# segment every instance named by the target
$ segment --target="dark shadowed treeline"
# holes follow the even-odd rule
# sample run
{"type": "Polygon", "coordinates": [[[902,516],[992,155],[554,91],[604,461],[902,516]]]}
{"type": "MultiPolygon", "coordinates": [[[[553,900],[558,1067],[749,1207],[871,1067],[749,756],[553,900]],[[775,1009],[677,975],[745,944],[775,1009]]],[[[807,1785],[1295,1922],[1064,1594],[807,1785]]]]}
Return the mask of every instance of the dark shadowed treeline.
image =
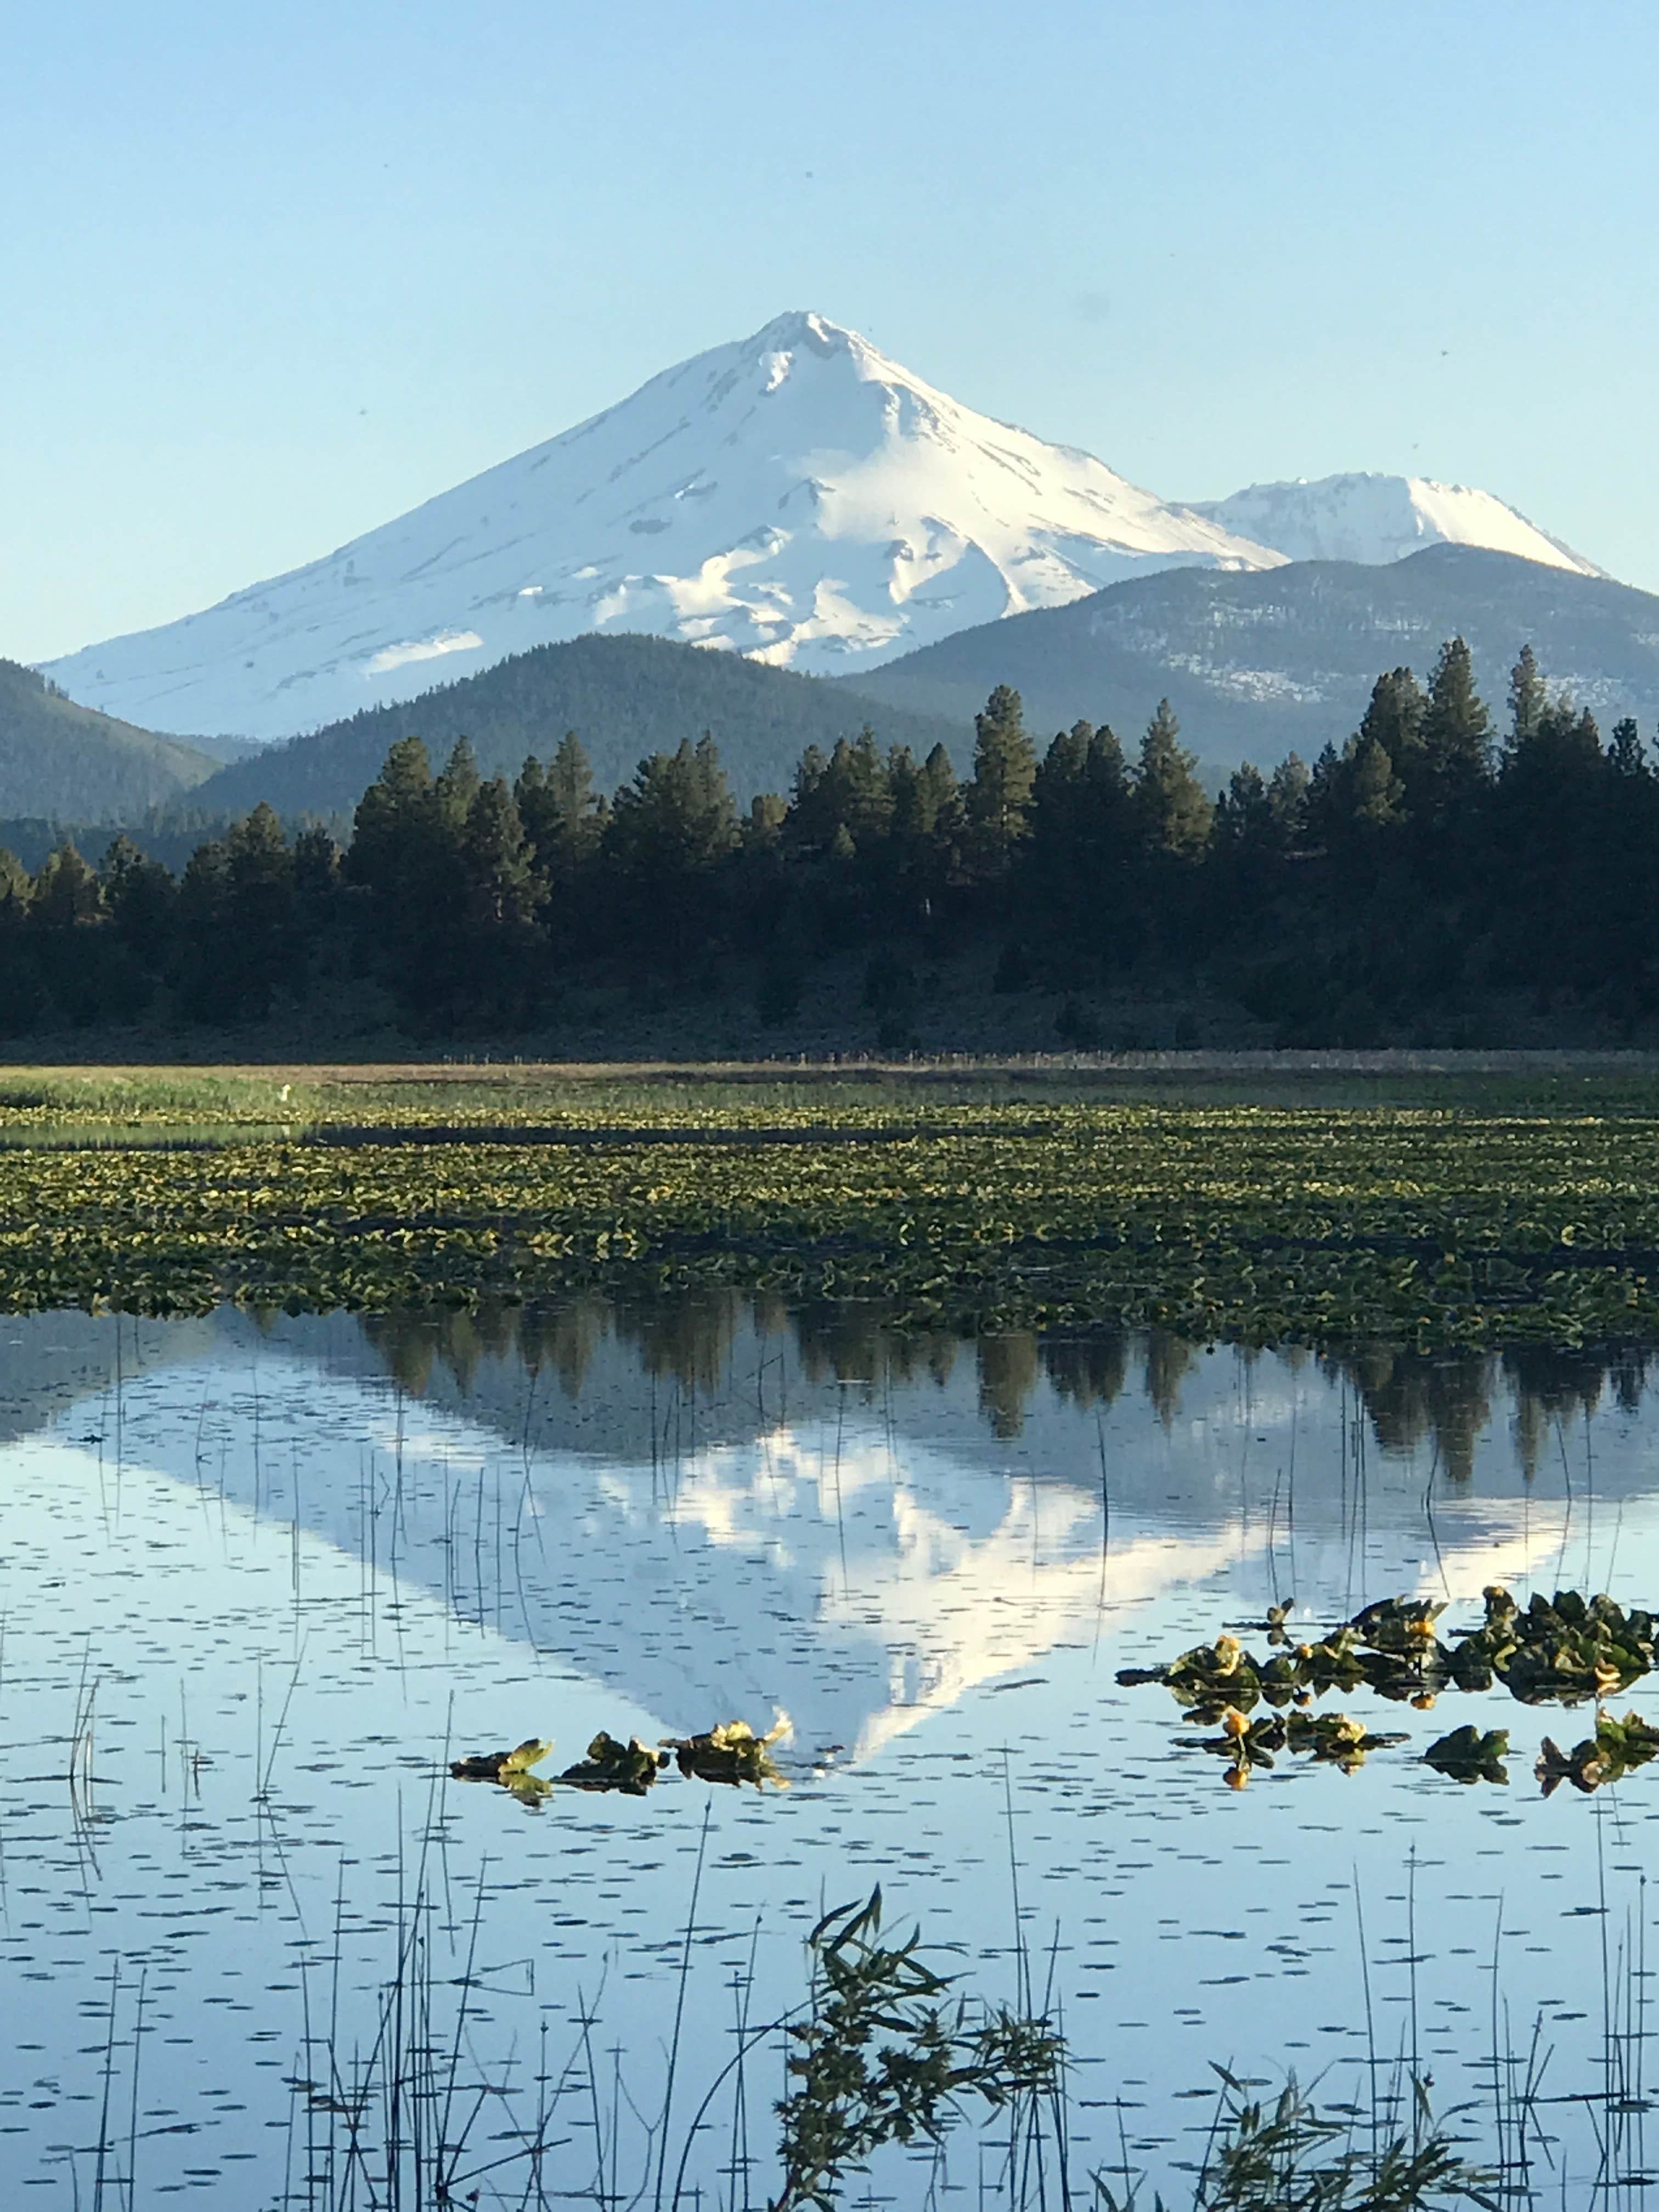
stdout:
{"type": "MultiPolygon", "coordinates": [[[[493,1413],[516,1437],[526,1416],[520,1400],[491,1389],[487,1370],[543,1377],[543,1392],[579,1405],[607,1340],[626,1348],[639,1376],[655,1383],[656,1421],[680,1408],[679,1432],[716,1444],[760,1432],[768,1417],[765,1394],[757,1394],[745,1330],[792,1358],[806,1384],[848,1389],[866,1409],[890,1407],[891,1393],[932,1382],[944,1389],[962,1362],[973,1376],[980,1413],[996,1437],[1016,1438],[1043,1390],[1086,1413],[1145,1401],[1167,1428],[1181,1418],[1184,1395],[1204,1374],[1207,1347],[1161,1330],[1048,1338],[1021,1329],[965,1340],[948,1331],[899,1327],[869,1302],[792,1301],[777,1293],[727,1291],[625,1304],[592,1296],[549,1306],[483,1303],[469,1310],[363,1316],[357,1325],[402,1389],[423,1398],[449,1379],[483,1418],[493,1413]]],[[[1309,1367],[1351,1395],[1354,1422],[1384,1454],[1426,1453],[1454,1488],[1473,1480],[1480,1439],[1504,1432],[1523,1479],[1570,1490],[1583,1447],[1583,1425],[1602,1410],[1635,1416],[1653,1379],[1654,1355],[1644,1350],[1520,1345],[1499,1352],[1423,1353],[1381,1346],[1322,1354],[1285,1349],[1277,1359],[1309,1367]]]]}
{"type": "Polygon", "coordinates": [[[418,738],[398,741],[359,804],[345,849],[319,828],[292,839],[264,805],[194,853],[179,878],[119,836],[95,868],[65,845],[32,875],[0,854],[0,1025],[15,1036],[49,1022],[129,1018],[228,1025],[374,994],[414,1035],[466,1035],[556,1025],[574,991],[594,1001],[653,988],[750,1000],[767,1023],[787,1025],[823,963],[854,960],[875,1042],[902,1048],[957,953],[978,948],[996,992],[1059,992],[1058,1042],[1099,1045],[1097,999],[1139,986],[1232,1001],[1285,1044],[1498,1042],[1518,1018],[1631,1036],[1659,1022],[1659,787],[1633,722],[1602,736],[1591,716],[1553,694],[1523,650],[1500,725],[1474,692],[1467,647],[1453,640],[1424,684],[1404,667],[1379,678],[1359,730],[1307,767],[1293,756],[1266,775],[1246,765],[1212,801],[1164,702],[1133,746],[1083,720],[1040,748],[1024,727],[1018,694],[999,688],[977,719],[973,775],[959,781],[941,745],[922,758],[864,736],[802,755],[790,793],[735,807],[713,737],[648,757],[612,797],[599,793],[575,735],[508,781],[482,777],[465,738],[436,773],[418,738]]]}

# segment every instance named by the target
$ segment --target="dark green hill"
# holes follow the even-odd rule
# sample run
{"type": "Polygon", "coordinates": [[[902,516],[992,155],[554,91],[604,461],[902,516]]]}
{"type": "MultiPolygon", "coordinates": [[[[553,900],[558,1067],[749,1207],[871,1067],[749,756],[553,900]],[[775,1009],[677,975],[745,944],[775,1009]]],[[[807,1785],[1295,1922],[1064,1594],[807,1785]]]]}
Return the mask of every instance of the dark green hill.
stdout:
{"type": "Polygon", "coordinates": [[[1340,744],[1356,727],[1377,673],[1404,662],[1425,675],[1442,641],[1459,633],[1470,643],[1480,689],[1500,718],[1510,668],[1522,642],[1532,641],[1547,677],[1594,711],[1605,731],[1620,714],[1633,714],[1649,735],[1659,714],[1659,598],[1609,580],[1588,577],[1483,550],[1440,544],[1387,566],[1316,562],[1244,574],[1182,568],[1125,581],[1061,608],[1026,613],[961,632],[859,678],[860,692],[894,707],[959,719],[970,714],[997,682],[1022,690],[1028,726],[1042,735],[1079,717],[1109,721],[1127,741],[1137,736],[1161,695],[1170,697],[1188,742],[1206,763],[1223,770],[1247,757],[1267,765],[1293,749],[1310,759],[1328,738],[1340,744]]]}
{"type": "Polygon", "coordinates": [[[139,728],[70,702],[34,671],[9,660],[0,659],[0,816],[43,816],[100,823],[131,818],[176,799],[216,772],[217,762],[181,740],[139,728]]]}
{"type": "Polygon", "coordinates": [[[486,774],[516,773],[527,752],[549,757],[568,729],[576,730],[592,763],[597,785],[606,791],[628,780],[642,757],[712,731],[734,792],[744,800],[758,790],[787,790],[797,758],[809,743],[827,748],[870,720],[883,743],[903,742],[923,753],[941,739],[963,758],[964,721],[877,704],[854,691],[735,656],[645,636],[592,635],[539,647],[406,702],[364,712],[225,769],[191,795],[191,804],[210,812],[239,813],[264,799],[286,815],[351,809],[398,738],[418,734],[438,762],[459,735],[470,738],[486,774]]]}

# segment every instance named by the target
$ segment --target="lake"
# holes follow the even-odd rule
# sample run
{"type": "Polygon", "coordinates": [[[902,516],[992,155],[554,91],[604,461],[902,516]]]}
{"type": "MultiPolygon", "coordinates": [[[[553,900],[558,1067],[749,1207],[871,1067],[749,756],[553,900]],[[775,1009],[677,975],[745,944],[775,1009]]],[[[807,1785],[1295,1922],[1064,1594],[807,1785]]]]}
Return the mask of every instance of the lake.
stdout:
{"type": "MultiPolygon", "coordinates": [[[[353,2082],[374,2081],[383,1990],[408,1984],[422,2050],[450,2050],[478,2110],[462,2170],[483,2202],[526,2203],[526,2112],[547,2136],[535,2180],[548,2199],[669,2202],[692,2120],[738,2036],[800,2001],[805,1936],[824,1911],[881,1887],[889,1929],[920,1923],[976,1994],[1048,2002],[1069,2038],[1073,2170],[1173,2186],[1203,2158],[1220,2064],[1275,2084],[1287,2067],[1370,2118],[1414,2070],[1487,2154],[1504,2151],[1512,2202],[1645,2202],[1646,1829],[1659,1812],[1659,1766],[1593,1793],[1540,1794],[1532,1767],[1546,1734],[1570,1747],[1594,1714],[1523,1707],[1498,1687],[1417,1711],[1361,1691],[1323,1704],[1409,1738],[1352,1771],[1286,1755],[1237,1790],[1165,1689],[1116,1680],[1230,1629],[1258,1650],[1267,1607],[1293,1601],[1292,1634],[1399,1592],[1447,1602],[1443,1629],[1476,1623],[1486,1584],[1659,1601],[1659,1413],[1641,1361],[1522,1350],[1500,1359],[1246,1354],[1158,1337],[1068,1342],[895,1335],[877,1316],[736,1297],[434,1316],[216,1316],[169,1322],[68,1313],[0,1320],[0,1931],[10,2033],[0,2081],[0,2202],[64,2207],[186,2199],[242,2208],[380,2203],[345,2146],[353,2082]],[[670,1766],[643,1796],[558,1789],[536,1803],[448,1778],[453,1759],[550,1737],[554,1776],[603,1731],[645,1742],[785,1713],[793,1730],[775,1754],[787,1790],[712,1787],[670,1766]],[[1425,1745],[1462,1721],[1512,1731],[1509,1784],[1462,1785],[1422,1763],[1425,1745]]],[[[764,2203],[781,2065],[775,2038],[718,2090],[685,2154],[683,2202],[764,2203]]],[[[1006,2153],[993,2130],[880,2165],[876,2202],[990,2201],[1006,2153]]],[[[1659,1719],[1648,1681],[1613,1702],[1659,1719]]]]}

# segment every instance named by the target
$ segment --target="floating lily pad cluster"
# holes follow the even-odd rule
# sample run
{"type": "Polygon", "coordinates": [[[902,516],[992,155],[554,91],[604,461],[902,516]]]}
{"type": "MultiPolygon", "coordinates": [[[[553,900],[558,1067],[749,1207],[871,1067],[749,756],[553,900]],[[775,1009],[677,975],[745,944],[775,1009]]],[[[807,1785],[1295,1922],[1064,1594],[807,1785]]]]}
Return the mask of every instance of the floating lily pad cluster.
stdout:
{"type": "MultiPolygon", "coordinates": [[[[1370,1735],[1345,1714],[1312,1715],[1304,1710],[1325,1694],[1364,1689],[1427,1711],[1445,1692],[1483,1692],[1501,1683],[1522,1704],[1571,1706],[1623,1692],[1655,1664],[1656,1624],[1650,1613],[1570,1589],[1534,1596],[1524,1608],[1501,1586],[1486,1590],[1484,1621],[1443,1641],[1437,1625],[1445,1607],[1415,1597],[1393,1597],[1369,1606],[1316,1641],[1290,1642],[1286,1607],[1276,1607],[1265,1623],[1270,1655],[1258,1656],[1226,1632],[1161,1666],[1120,1671],[1122,1684],[1160,1683],[1200,1722],[1221,1727],[1218,1738],[1176,1740],[1226,1755],[1235,1788],[1281,1750],[1309,1756],[1352,1771],[1370,1751],[1408,1740],[1370,1735]],[[1261,1704],[1276,1711],[1255,1722],[1248,1717],[1261,1704]]],[[[1535,1771],[1547,1796],[1564,1778],[1585,1790],[1617,1779],[1659,1750],[1659,1734],[1632,1712],[1622,1723],[1599,1714],[1595,1735],[1565,1754],[1547,1738],[1535,1771]]],[[[1507,1782],[1508,1732],[1463,1727],[1437,1741],[1425,1754],[1425,1764],[1459,1781],[1507,1782]]]]}
{"type": "MultiPolygon", "coordinates": [[[[1545,1738],[1533,1771],[1547,1798],[1565,1781],[1584,1795],[1617,1781],[1659,1754],[1659,1730],[1632,1711],[1620,1720],[1607,1713],[1598,1713],[1595,1733],[1565,1752],[1549,1737],[1545,1738]]],[[[1467,1724],[1430,1746],[1424,1755],[1425,1762],[1451,1778],[1465,1783],[1508,1784],[1509,1731],[1482,1731],[1467,1724]]]]}
{"type": "Polygon", "coordinates": [[[1409,1740],[1402,1735],[1368,1733],[1362,1723],[1340,1712],[1316,1715],[1297,1710],[1251,1722],[1235,1708],[1229,1708],[1221,1717],[1221,1735],[1216,1738],[1176,1738],[1178,1745],[1220,1753],[1231,1760],[1226,1779],[1231,1788],[1243,1788],[1253,1768],[1273,1766],[1275,1753],[1285,1752],[1334,1765],[1346,1773],[1356,1771],[1372,1750],[1399,1746],[1409,1740]]]}
{"type": "Polygon", "coordinates": [[[1622,1778],[1626,1773],[1650,1761],[1659,1752],[1659,1731],[1632,1711],[1620,1721],[1605,1714],[1598,1715],[1595,1735],[1564,1753],[1551,1738],[1545,1737],[1534,1771],[1546,1797],[1565,1780],[1585,1795],[1622,1778]]]}
{"type": "Polygon", "coordinates": [[[744,1721],[726,1722],[690,1737],[665,1739],[655,1748],[631,1737],[625,1742],[601,1729],[589,1744],[586,1758],[551,1778],[533,1771],[554,1750],[552,1741],[531,1738],[512,1750],[472,1754],[451,1763],[450,1772],[453,1779],[496,1784],[531,1809],[537,1809],[561,1787],[644,1796],[672,1758],[681,1774],[712,1784],[786,1789],[790,1785],[770,1756],[771,1747],[792,1733],[787,1715],[780,1715],[772,1730],[760,1736],[744,1721]]]}
{"type": "Polygon", "coordinates": [[[686,1738],[665,1740],[682,1774],[713,1784],[751,1784],[758,1790],[769,1783],[781,1790],[788,1786],[770,1757],[770,1747],[788,1736],[791,1726],[787,1716],[781,1716],[771,1730],[760,1736],[745,1723],[739,1721],[719,1724],[710,1730],[686,1738]]]}

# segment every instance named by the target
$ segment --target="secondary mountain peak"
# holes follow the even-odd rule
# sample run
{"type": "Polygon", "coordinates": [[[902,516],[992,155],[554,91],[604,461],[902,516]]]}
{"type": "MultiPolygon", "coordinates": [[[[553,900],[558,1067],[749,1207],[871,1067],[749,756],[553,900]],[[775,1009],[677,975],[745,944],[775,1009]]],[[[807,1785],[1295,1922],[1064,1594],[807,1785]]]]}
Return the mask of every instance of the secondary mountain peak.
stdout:
{"type": "Polygon", "coordinates": [[[1341,560],[1376,565],[1397,560],[1438,542],[1510,553],[1544,565],[1594,576],[1605,573],[1489,491],[1417,477],[1356,471],[1310,481],[1305,478],[1253,484],[1222,501],[1196,505],[1193,510],[1277,550],[1291,560],[1341,560]]]}

